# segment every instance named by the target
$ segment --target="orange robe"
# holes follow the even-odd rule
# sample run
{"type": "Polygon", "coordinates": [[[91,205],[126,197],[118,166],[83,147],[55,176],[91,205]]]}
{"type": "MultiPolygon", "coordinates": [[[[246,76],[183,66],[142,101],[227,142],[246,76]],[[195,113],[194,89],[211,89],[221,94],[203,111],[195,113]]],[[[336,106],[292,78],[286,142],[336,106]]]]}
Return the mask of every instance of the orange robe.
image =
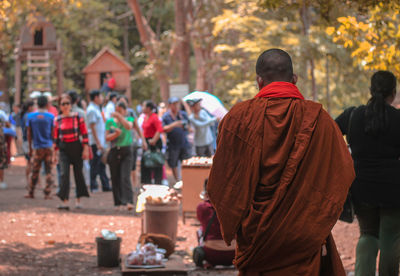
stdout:
{"type": "Polygon", "coordinates": [[[217,150],[215,154],[207,188],[210,199],[216,210],[224,240],[229,245],[234,238],[237,242],[235,264],[242,275],[308,275],[346,275],[332,237],[331,231],[340,214],[350,186],[354,178],[353,162],[340,131],[335,123],[320,104],[305,100],[289,98],[255,98],[238,104],[225,116],[220,125],[217,150]],[[326,244],[328,252],[327,257],[322,257],[322,244],[326,244]]]}

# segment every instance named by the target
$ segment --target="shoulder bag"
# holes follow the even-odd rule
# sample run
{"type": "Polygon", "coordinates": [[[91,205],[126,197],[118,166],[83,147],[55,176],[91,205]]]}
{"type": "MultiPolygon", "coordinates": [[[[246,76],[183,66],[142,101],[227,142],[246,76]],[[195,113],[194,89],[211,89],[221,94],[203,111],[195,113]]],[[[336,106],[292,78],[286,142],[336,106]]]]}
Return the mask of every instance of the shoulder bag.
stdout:
{"type": "Polygon", "coordinates": [[[158,150],[154,151],[149,150],[145,151],[142,158],[143,158],[143,166],[146,168],[154,168],[161,167],[163,166],[165,162],[165,158],[163,153],[158,150]]]}
{"type": "MultiPolygon", "coordinates": [[[[342,212],[339,218],[339,220],[349,223],[352,223],[354,220],[354,209],[351,190],[349,190],[346,200],[344,204],[342,212]]],[[[350,142],[350,133],[351,123],[354,111],[357,108],[353,108],[353,109],[350,114],[349,119],[347,132],[346,137],[347,137],[348,147],[351,153],[350,142]]]]}

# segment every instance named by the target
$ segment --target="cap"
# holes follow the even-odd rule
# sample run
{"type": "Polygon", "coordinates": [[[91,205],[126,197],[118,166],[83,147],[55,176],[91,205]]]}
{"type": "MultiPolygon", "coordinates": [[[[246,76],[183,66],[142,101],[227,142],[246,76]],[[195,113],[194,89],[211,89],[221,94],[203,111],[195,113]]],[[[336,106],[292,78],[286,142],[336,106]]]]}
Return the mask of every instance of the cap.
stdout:
{"type": "Polygon", "coordinates": [[[30,98],[33,99],[34,99],[42,95],[43,94],[39,91],[34,91],[30,94],[30,98]]]}
{"type": "Polygon", "coordinates": [[[43,96],[45,96],[49,98],[53,97],[52,96],[52,93],[48,91],[47,91],[43,93],[43,96]]]}
{"type": "Polygon", "coordinates": [[[185,101],[189,104],[188,105],[192,107],[193,106],[199,102],[203,100],[201,99],[189,99],[185,101]]]}
{"type": "Polygon", "coordinates": [[[169,97],[168,103],[171,104],[181,101],[180,100],[178,97],[171,97],[170,99],[169,97]]]}

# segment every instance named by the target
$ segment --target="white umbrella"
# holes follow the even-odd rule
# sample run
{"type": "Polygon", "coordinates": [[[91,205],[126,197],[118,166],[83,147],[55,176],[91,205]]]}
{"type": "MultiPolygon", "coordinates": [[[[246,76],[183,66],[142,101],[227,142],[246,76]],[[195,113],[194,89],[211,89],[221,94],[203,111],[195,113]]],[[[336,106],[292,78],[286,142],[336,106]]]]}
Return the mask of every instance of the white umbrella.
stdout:
{"type": "Polygon", "coordinates": [[[185,96],[183,99],[184,100],[202,99],[201,104],[201,106],[213,115],[219,119],[221,119],[225,116],[228,111],[223,105],[223,104],[219,98],[214,95],[207,92],[197,91],[195,91],[185,96]]]}

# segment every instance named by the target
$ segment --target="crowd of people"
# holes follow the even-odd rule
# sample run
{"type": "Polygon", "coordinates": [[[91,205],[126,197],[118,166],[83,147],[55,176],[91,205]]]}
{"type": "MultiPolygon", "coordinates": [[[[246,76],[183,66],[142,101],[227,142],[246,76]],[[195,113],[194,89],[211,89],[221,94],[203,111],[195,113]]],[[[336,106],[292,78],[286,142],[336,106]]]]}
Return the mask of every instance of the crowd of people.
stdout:
{"type": "MultiPolygon", "coordinates": [[[[214,157],[209,179],[204,188],[203,201],[197,208],[197,217],[203,229],[198,235],[200,248],[194,254],[196,264],[231,264],[233,257],[241,275],[346,275],[331,232],[342,211],[347,198],[352,202],[360,229],[360,236],[356,250],[355,276],[375,275],[377,257],[379,252],[379,276],[398,276],[400,253],[400,211],[398,197],[400,193],[400,111],[391,105],[396,95],[397,78],[390,71],[377,71],[371,78],[371,99],[364,105],[347,109],[334,121],[318,102],[306,101],[296,85],[297,80],[290,56],[280,49],[270,49],[260,55],[256,63],[257,82],[260,92],[252,99],[238,104],[230,110],[221,122],[201,106],[201,99],[191,99],[186,101],[173,97],[157,106],[151,101],[146,101],[135,110],[129,107],[129,99],[110,90],[104,95],[98,89],[90,92],[90,102],[87,106],[74,90],[59,97],[57,108],[52,103],[51,93],[36,93],[20,108],[15,106],[10,116],[0,109],[0,188],[6,188],[3,177],[10,158],[8,143],[13,136],[22,136],[21,146],[28,162],[26,171],[28,192],[25,198],[33,198],[41,168],[45,170],[46,180],[43,197],[49,199],[55,182],[52,167],[57,163],[59,209],[69,210],[70,168],[72,164],[75,178],[76,208],[82,208],[80,199],[98,191],[97,175],[103,191],[112,191],[115,208],[132,210],[138,185],[136,172],[139,148],[142,148],[140,167],[140,184],[168,184],[165,164],[171,169],[175,181],[180,181],[180,162],[194,155],[214,157]],[[216,151],[216,126],[220,122],[218,147],[216,151]],[[108,164],[111,180],[106,173],[108,164]]],[[[114,86],[111,80],[106,87],[114,86]]]]}
{"type": "MultiPolygon", "coordinates": [[[[89,93],[89,105],[76,91],[70,90],[55,99],[50,92],[33,92],[21,106],[15,105],[14,111],[9,117],[3,110],[0,117],[2,125],[1,129],[5,132],[12,117],[16,122],[14,126],[15,133],[10,141],[16,140],[17,151],[24,153],[27,163],[26,169],[27,191],[25,198],[34,198],[37,185],[42,169],[45,175],[44,199],[52,199],[52,188],[57,185],[56,195],[61,201],[57,209],[70,210],[69,195],[71,187],[70,169],[72,165],[75,183],[75,208],[82,208],[81,197],[88,197],[93,193],[99,192],[99,178],[102,192],[112,191],[115,208],[132,210],[141,185],[139,184],[153,184],[170,185],[181,180],[180,166],[183,160],[195,155],[212,157],[216,136],[214,132],[217,119],[200,106],[201,99],[185,101],[175,97],[170,98],[167,104],[162,103],[158,106],[149,100],[133,109],[129,105],[129,101],[125,96],[115,92],[94,90],[89,93]],[[172,170],[174,183],[169,183],[166,164],[172,170]],[[161,162],[148,166],[153,162],[154,154],[161,156],[161,162]],[[136,172],[138,161],[140,165],[140,183],[137,179],[136,172]]],[[[10,150],[6,146],[9,135],[0,134],[0,144],[3,148],[0,176],[9,163],[10,150]]],[[[7,187],[4,181],[0,180],[3,189],[7,187]]]]}

